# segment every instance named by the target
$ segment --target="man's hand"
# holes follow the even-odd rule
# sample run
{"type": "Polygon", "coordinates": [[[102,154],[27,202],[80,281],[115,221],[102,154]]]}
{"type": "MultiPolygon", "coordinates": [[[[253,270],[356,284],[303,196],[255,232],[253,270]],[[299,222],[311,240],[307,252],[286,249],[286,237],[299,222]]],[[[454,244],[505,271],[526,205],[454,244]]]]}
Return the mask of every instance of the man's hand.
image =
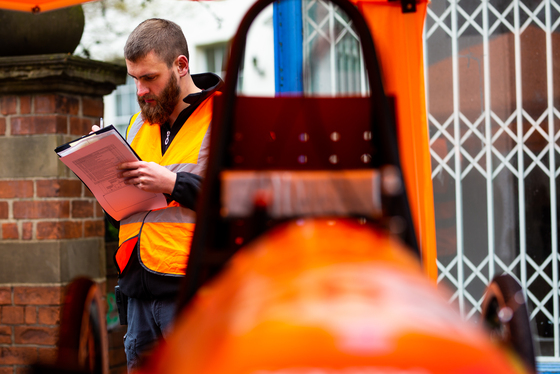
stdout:
{"type": "Polygon", "coordinates": [[[122,171],[118,174],[120,178],[124,178],[124,184],[134,185],[138,188],[147,192],[171,194],[174,188],[177,176],[176,173],[170,171],[164,167],[153,162],[136,161],[132,162],[127,162],[119,164],[116,168],[122,171]]]}
{"type": "Polygon", "coordinates": [[[99,126],[95,125],[93,125],[91,129],[90,134],[93,132],[97,131],[101,128],[99,126]]]}

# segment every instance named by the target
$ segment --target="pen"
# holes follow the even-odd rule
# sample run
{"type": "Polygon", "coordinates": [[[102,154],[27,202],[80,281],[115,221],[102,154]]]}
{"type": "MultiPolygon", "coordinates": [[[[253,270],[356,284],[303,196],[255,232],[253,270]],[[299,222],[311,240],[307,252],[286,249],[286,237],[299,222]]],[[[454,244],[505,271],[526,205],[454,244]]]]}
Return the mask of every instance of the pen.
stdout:
{"type": "Polygon", "coordinates": [[[103,118],[100,118],[100,128],[103,129],[104,127],[104,123],[103,118]]]}

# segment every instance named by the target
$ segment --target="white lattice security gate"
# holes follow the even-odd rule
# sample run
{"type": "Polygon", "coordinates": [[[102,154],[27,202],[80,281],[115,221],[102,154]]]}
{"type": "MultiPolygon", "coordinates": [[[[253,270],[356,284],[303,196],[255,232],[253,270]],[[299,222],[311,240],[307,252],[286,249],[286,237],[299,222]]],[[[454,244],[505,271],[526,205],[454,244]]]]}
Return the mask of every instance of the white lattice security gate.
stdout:
{"type": "Polygon", "coordinates": [[[557,178],[560,171],[560,111],[560,6],[554,1],[511,0],[469,1],[433,0],[428,10],[425,32],[429,124],[435,200],[439,280],[449,284],[455,291],[453,298],[459,305],[466,318],[471,318],[479,313],[484,287],[495,274],[508,272],[520,281],[532,306],[531,316],[537,331],[536,341],[540,352],[540,361],[559,361],[558,301],[557,178]]]}
{"type": "MultiPolygon", "coordinates": [[[[479,314],[484,289],[494,275],[507,271],[521,282],[532,307],[531,317],[537,332],[536,341],[539,351],[540,368],[560,361],[558,291],[557,180],[560,170],[560,5],[554,1],[518,0],[463,1],[432,0],[428,10],[425,31],[426,78],[437,234],[439,281],[447,283],[455,292],[452,297],[468,320],[479,314]]],[[[364,93],[363,63],[356,61],[355,47],[359,45],[347,21],[328,3],[317,0],[307,0],[303,2],[304,36],[304,90],[308,92],[335,93],[364,93]]]]}

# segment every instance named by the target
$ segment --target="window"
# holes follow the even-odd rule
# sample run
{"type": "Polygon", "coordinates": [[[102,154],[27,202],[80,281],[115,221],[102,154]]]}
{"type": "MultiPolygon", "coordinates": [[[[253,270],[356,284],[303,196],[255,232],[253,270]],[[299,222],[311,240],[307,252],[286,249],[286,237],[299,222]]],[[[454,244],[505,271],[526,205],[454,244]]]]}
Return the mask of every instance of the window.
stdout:
{"type": "MultiPolygon", "coordinates": [[[[200,53],[203,57],[203,66],[205,66],[204,72],[211,72],[218,75],[223,79],[225,79],[227,65],[229,42],[221,42],[209,45],[197,46],[197,49],[202,53],[200,53]]],[[[243,90],[243,65],[240,69],[238,79],[238,86],[237,88],[238,92],[243,90]]]]}
{"type": "Polygon", "coordinates": [[[128,76],[125,84],[117,87],[116,91],[105,97],[105,125],[114,125],[123,136],[129,123],[131,116],[140,111],[140,110],[137,100],[135,83],[133,77],[128,76]]]}
{"type": "Polygon", "coordinates": [[[366,94],[365,74],[361,54],[361,46],[358,38],[347,15],[331,3],[318,0],[303,0],[304,36],[303,46],[304,56],[304,89],[305,93],[338,94],[366,94]]]}
{"type": "Polygon", "coordinates": [[[206,64],[206,71],[214,73],[218,75],[223,79],[225,76],[225,65],[227,53],[227,43],[220,43],[212,45],[201,47],[204,53],[206,64]]]}

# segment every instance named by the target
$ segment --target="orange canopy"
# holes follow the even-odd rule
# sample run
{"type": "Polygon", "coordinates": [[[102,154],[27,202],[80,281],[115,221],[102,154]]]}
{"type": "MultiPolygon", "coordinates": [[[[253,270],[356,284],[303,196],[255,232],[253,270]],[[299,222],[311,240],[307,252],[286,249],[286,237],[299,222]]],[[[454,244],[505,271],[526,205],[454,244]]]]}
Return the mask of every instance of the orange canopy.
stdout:
{"type": "Polygon", "coordinates": [[[87,2],[93,0],[0,0],[0,9],[5,9],[37,13],[38,12],[48,11],[66,7],[76,5],[87,2]]]}

